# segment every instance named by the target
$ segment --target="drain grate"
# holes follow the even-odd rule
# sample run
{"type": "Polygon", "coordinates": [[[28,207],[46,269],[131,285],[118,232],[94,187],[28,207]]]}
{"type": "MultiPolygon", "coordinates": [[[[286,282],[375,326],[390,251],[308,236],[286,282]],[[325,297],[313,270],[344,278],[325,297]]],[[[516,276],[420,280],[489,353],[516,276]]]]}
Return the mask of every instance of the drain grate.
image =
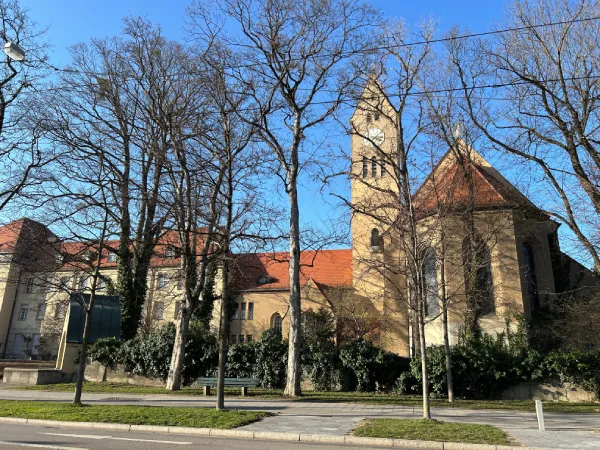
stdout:
{"type": "Polygon", "coordinates": [[[140,401],[140,399],[138,398],[117,397],[107,397],[109,398],[104,398],[100,400],[103,401],[122,402],[140,401]]]}

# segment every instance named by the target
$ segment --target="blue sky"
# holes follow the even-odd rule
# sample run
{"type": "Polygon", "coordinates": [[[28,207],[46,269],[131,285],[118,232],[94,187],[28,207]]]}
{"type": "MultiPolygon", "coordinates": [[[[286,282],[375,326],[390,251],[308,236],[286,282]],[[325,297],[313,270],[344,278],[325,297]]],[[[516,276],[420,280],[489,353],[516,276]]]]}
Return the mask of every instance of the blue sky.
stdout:
{"type": "MultiPolygon", "coordinates": [[[[58,64],[68,61],[67,47],[75,43],[86,41],[93,37],[107,36],[119,33],[122,18],[127,15],[143,15],[160,24],[168,38],[177,39],[183,36],[182,29],[188,0],[172,0],[168,1],[148,0],[21,0],[22,4],[30,10],[31,15],[38,23],[50,26],[49,39],[54,46],[53,61],[58,64]]],[[[423,2],[391,0],[373,0],[372,5],[380,9],[388,16],[403,17],[410,23],[415,22],[424,17],[432,15],[441,19],[441,30],[446,29],[455,24],[459,23],[476,31],[488,30],[496,19],[501,15],[504,2],[498,1],[457,0],[449,1],[440,0],[423,2]]]]}

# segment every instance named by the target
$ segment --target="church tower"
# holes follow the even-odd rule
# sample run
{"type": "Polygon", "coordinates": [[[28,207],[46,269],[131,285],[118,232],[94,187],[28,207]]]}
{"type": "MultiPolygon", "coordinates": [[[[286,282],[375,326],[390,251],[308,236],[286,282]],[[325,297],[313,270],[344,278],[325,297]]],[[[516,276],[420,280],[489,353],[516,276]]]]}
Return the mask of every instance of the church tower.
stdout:
{"type": "Polygon", "coordinates": [[[400,259],[398,237],[394,235],[394,225],[397,215],[398,189],[395,152],[397,133],[395,110],[385,94],[383,86],[375,77],[371,77],[367,83],[356,109],[351,119],[351,189],[353,212],[351,224],[352,229],[353,284],[356,294],[376,310],[379,321],[379,346],[400,354],[408,354],[408,325],[404,299],[399,298],[407,293],[399,269],[400,259]]]}

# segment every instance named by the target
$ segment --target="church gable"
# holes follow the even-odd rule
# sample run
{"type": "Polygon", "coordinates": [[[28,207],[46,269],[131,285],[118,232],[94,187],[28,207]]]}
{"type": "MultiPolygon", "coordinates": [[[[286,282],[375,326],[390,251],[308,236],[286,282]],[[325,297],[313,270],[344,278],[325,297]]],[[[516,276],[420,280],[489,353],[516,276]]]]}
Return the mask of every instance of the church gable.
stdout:
{"type": "Polygon", "coordinates": [[[421,217],[434,214],[440,209],[445,212],[460,211],[470,205],[470,191],[467,179],[471,177],[474,196],[472,206],[476,209],[525,209],[540,213],[539,209],[495,169],[477,152],[469,146],[468,163],[462,163],[457,159],[456,152],[451,149],[446,153],[413,197],[416,210],[421,217]]]}

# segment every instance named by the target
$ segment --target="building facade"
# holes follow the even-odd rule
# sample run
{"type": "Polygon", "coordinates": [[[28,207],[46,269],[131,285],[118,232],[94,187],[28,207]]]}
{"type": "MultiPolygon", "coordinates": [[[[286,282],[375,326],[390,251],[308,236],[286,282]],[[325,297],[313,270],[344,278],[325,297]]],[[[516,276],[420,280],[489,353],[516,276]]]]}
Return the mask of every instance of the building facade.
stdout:
{"type": "MultiPolygon", "coordinates": [[[[420,254],[418,270],[427,296],[426,339],[429,344],[442,344],[442,300],[448,307],[449,337],[454,345],[468,310],[465,238],[467,227],[475,236],[475,280],[480,310],[479,324],[485,333],[499,333],[519,315],[528,319],[536,309],[551,308],[558,295],[590,296],[596,294],[597,277],[560,250],[557,231],[559,225],[532,203],[472,148],[462,141],[447,152],[411,198],[414,207],[420,254]]],[[[338,343],[364,336],[383,348],[408,356],[414,349],[409,276],[406,238],[398,217],[398,180],[394,171],[396,137],[393,107],[381,96],[377,81],[371,81],[377,89],[369,92],[351,119],[353,132],[351,142],[352,247],[347,249],[306,251],[301,254],[302,310],[329,309],[334,317],[338,343]]],[[[57,244],[57,237],[43,225],[28,219],[21,219],[0,228],[0,357],[49,359],[56,355],[70,292],[89,289],[84,259],[92,257],[81,243],[57,244]]],[[[284,253],[235,254],[231,267],[232,288],[236,295],[236,306],[231,325],[231,343],[242,343],[258,339],[264,330],[275,327],[287,335],[289,286],[288,255],[284,253]]],[[[177,318],[183,293],[179,274],[180,260],[174,235],[167,232],[155,249],[148,280],[148,294],[140,327],[144,333],[177,318]]],[[[115,250],[119,242],[110,242],[102,258],[102,278],[98,292],[109,294],[117,278],[115,250]]],[[[218,300],[211,326],[218,327],[218,300]]]]}

